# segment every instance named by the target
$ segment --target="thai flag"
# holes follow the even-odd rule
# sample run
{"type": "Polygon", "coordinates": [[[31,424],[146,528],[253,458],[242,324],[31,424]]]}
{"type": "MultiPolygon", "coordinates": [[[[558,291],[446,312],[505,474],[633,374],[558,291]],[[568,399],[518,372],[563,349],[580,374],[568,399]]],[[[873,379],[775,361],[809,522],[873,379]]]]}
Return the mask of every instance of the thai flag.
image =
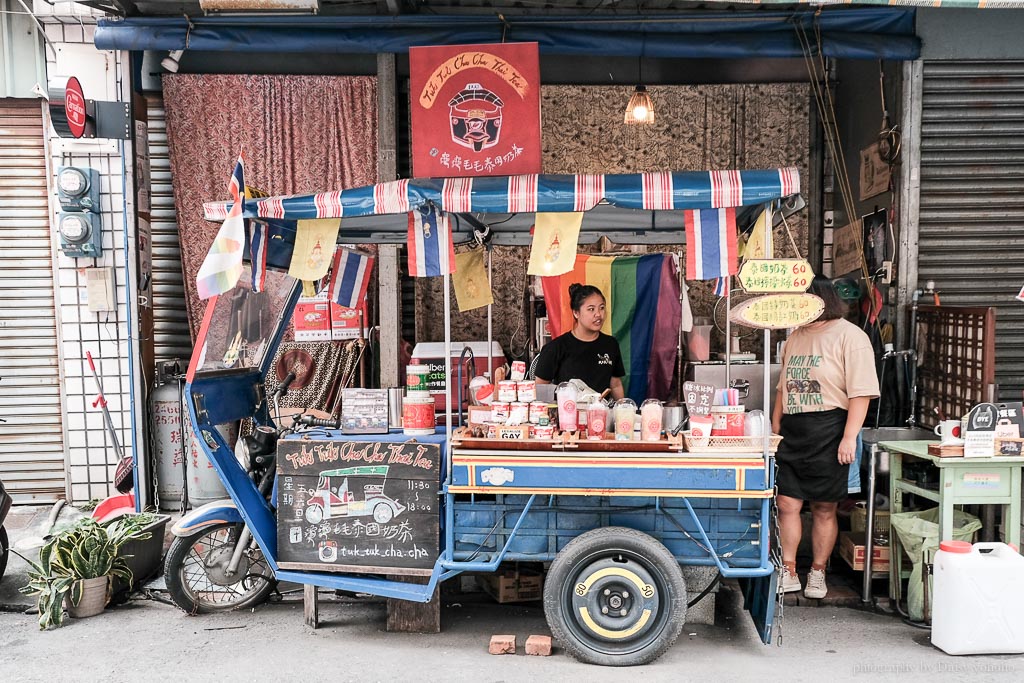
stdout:
{"type": "Polygon", "coordinates": [[[332,271],[330,289],[331,300],[340,305],[349,308],[357,308],[365,299],[371,276],[374,262],[374,257],[358,251],[338,248],[335,254],[332,271]]]}
{"type": "Polygon", "coordinates": [[[245,225],[242,202],[245,189],[244,174],[244,158],[240,153],[229,183],[232,205],[224,222],[219,230],[197,275],[197,288],[200,299],[207,299],[231,290],[237,284],[242,272],[245,235],[245,225]]]}
{"type": "Polygon", "coordinates": [[[407,241],[408,245],[408,265],[410,276],[423,277],[439,276],[454,273],[454,249],[448,216],[441,212],[432,204],[428,204],[409,213],[409,217],[407,241]]]}
{"type": "Polygon", "coordinates": [[[269,235],[269,226],[263,221],[246,221],[251,225],[250,236],[251,284],[253,292],[263,292],[265,288],[267,267],[267,246],[269,235]]]}
{"type": "Polygon", "coordinates": [[[738,269],[738,259],[735,208],[721,208],[685,211],[686,247],[686,280],[707,280],[736,274],[738,269]]]}
{"type": "Polygon", "coordinates": [[[729,292],[729,277],[729,276],[716,278],[713,293],[719,297],[726,297],[729,292]]]}

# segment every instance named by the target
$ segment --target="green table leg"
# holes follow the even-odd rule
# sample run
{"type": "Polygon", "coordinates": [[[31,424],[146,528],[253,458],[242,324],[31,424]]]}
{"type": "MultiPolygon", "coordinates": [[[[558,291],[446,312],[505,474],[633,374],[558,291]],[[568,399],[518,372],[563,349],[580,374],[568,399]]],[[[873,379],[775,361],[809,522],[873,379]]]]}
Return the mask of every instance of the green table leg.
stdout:
{"type": "Polygon", "coordinates": [[[939,467],[940,474],[939,493],[940,502],[939,541],[952,540],[953,536],[954,491],[954,479],[955,473],[952,468],[939,467]]]}
{"type": "MultiPolygon", "coordinates": [[[[890,599],[894,604],[898,605],[901,598],[901,566],[902,550],[895,530],[890,524],[890,553],[889,576],[889,593],[890,599]]],[[[897,452],[889,451],[890,465],[890,520],[894,514],[903,511],[903,492],[897,486],[897,482],[902,479],[903,454],[897,452]]]]}
{"type": "Polygon", "coordinates": [[[1022,471],[1020,467],[1013,467],[1011,470],[1011,491],[1012,495],[1004,521],[1004,535],[1009,543],[1020,549],[1021,520],[1021,495],[1022,471]]]}

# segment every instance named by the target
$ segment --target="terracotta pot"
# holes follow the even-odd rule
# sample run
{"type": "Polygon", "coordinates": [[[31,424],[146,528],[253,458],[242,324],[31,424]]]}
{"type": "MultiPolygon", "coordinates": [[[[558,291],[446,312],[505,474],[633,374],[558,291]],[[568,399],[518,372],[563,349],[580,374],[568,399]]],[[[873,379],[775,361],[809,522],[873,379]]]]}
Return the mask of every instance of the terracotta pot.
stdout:
{"type": "Polygon", "coordinates": [[[78,606],[72,605],[70,593],[65,600],[65,605],[70,616],[76,618],[83,618],[98,615],[103,611],[110,598],[110,576],[104,576],[96,578],[80,580],[82,594],[78,606]]]}

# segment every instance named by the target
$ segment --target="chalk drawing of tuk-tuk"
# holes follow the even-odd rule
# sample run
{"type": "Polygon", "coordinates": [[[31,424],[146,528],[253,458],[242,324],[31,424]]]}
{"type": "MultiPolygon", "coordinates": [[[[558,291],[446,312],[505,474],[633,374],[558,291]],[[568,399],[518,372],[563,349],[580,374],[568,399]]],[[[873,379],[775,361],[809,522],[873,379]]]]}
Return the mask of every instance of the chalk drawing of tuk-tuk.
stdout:
{"type": "Polygon", "coordinates": [[[390,466],[357,466],[352,467],[322,471],[319,476],[317,487],[307,502],[304,515],[307,522],[317,524],[325,520],[346,517],[372,516],[375,522],[383,524],[388,523],[407,508],[383,493],[390,466]],[[362,499],[358,500],[355,493],[349,488],[349,477],[370,478],[380,478],[377,482],[364,484],[362,488],[362,499]],[[337,483],[340,477],[341,483],[337,483]]]}

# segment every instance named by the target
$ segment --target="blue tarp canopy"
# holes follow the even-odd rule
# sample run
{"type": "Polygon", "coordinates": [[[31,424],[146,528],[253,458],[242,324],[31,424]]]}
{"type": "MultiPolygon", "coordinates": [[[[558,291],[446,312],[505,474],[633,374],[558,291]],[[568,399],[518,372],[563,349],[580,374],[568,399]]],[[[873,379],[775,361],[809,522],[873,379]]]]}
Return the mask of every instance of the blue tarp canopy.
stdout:
{"type": "MultiPolygon", "coordinates": [[[[474,230],[493,230],[496,244],[530,244],[530,231],[536,212],[585,212],[580,242],[589,243],[604,235],[618,243],[679,244],[684,242],[684,210],[753,207],[800,193],[800,180],[797,168],[774,169],[570,175],[554,174],[435,179],[406,179],[355,188],[313,194],[246,199],[242,215],[269,224],[268,263],[281,267],[289,265],[297,220],[324,218],[341,218],[340,243],[405,243],[410,212],[432,206],[454,216],[453,234],[456,242],[472,239],[474,230]]],[[[206,202],[203,215],[211,221],[227,218],[230,202],[206,202]]]]}
{"type": "Polygon", "coordinates": [[[413,46],[537,41],[542,54],[676,58],[802,58],[801,30],[814,47],[820,35],[820,51],[825,57],[910,60],[920,57],[920,41],[914,33],[915,15],[912,9],[871,8],[867,9],[836,8],[819,10],[735,12],[698,12],[635,16],[535,16],[499,18],[495,16],[431,16],[421,15],[334,17],[312,16],[212,16],[207,17],[100,19],[95,34],[95,47],[105,50],[175,50],[349,54],[358,53],[403,53],[413,46]]]}

